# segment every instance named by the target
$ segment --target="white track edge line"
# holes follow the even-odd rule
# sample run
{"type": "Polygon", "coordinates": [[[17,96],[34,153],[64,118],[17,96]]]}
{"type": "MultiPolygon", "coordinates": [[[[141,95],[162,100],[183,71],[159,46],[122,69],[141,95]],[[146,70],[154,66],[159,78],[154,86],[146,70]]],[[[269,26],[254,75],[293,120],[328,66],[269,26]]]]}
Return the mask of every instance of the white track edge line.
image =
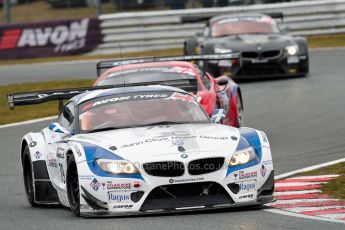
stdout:
{"type": "Polygon", "coordinates": [[[308,167],[293,171],[275,176],[275,180],[277,180],[289,177],[294,175],[297,174],[306,172],[321,168],[333,165],[339,163],[345,162],[345,158],[341,158],[341,159],[336,160],[320,164],[308,167]]]}
{"type": "Polygon", "coordinates": [[[25,121],[13,123],[2,125],[0,125],[0,129],[12,127],[24,125],[40,122],[45,121],[52,120],[57,118],[57,116],[50,116],[48,117],[47,117],[36,119],[25,121]]]}
{"type": "Polygon", "coordinates": [[[273,209],[273,208],[271,209],[265,209],[264,211],[273,213],[278,214],[295,217],[307,219],[310,219],[322,221],[333,222],[345,224],[345,221],[336,219],[330,219],[322,217],[316,216],[310,216],[297,213],[286,211],[278,209],[273,209]]]}

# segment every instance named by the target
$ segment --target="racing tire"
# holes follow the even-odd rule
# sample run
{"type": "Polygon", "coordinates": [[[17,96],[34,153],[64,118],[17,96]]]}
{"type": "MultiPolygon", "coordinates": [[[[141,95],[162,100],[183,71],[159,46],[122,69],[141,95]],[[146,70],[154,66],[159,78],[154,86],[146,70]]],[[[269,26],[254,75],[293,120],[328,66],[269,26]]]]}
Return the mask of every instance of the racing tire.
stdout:
{"type": "Polygon", "coordinates": [[[238,127],[243,127],[243,108],[242,101],[238,95],[237,100],[236,106],[237,114],[237,123],[238,127]]]}
{"type": "Polygon", "coordinates": [[[24,149],[23,154],[23,174],[25,193],[28,201],[32,207],[36,207],[39,206],[35,201],[34,186],[34,182],[33,177],[34,179],[33,172],[33,168],[31,163],[30,152],[29,148],[27,145],[24,149]]]}
{"type": "Polygon", "coordinates": [[[67,173],[66,184],[68,200],[70,205],[71,210],[75,215],[80,216],[80,199],[79,180],[77,166],[73,155],[71,155],[68,160],[67,165],[67,173]]]}

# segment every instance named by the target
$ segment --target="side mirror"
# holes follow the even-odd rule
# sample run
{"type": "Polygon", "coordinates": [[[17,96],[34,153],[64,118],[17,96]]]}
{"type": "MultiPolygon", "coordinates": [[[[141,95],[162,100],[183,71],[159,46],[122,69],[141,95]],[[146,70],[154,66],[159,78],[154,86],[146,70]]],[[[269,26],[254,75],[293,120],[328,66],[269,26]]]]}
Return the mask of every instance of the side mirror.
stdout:
{"type": "Polygon", "coordinates": [[[48,128],[53,131],[57,133],[60,133],[69,135],[72,133],[70,132],[63,127],[58,123],[53,123],[49,125],[48,128]]]}
{"type": "Polygon", "coordinates": [[[211,121],[214,123],[220,123],[223,118],[225,118],[225,110],[223,109],[216,109],[213,113],[211,117],[211,121]]]}
{"type": "Polygon", "coordinates": [[[221,77],[217,79],[217,84],[220,86],[224,86],[228,84],[228,80],[226,78],[222,77],[221,77]]]}

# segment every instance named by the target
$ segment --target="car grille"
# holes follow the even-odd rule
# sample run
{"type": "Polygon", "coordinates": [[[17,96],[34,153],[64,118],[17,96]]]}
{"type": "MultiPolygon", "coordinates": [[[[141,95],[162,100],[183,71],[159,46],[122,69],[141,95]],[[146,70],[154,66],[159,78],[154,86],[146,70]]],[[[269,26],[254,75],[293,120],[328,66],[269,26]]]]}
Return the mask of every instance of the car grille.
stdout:
{"type": "Polygon", "coordinates": [[[191,207],[200,206],[211,207],[219,205],[233,204],[234,202],[225,190],[220,184],[213,182],[199,182],[197,183],[173,184],[163,185],[155,188],[150,192],[145,201],[141,207],[140,211],[158,210],[161,209],[166,210],[170,210],[177,209],[181,207],[191,207]]]}
{"type": "Polygon", "coordinates": [[[219,158],[207,158],[195,160],[191,161],[188,165],[188,170],[189,174],[194,175],[199,175],[213,172],[218,170],[221,169],[224,164],[224,161],[225,159],[221,157],[217,157],[219,158]]]}
{"type": "Polygon", "coordinates": [[[146,173],[152,176],[167,177],[176,177],[181,176],[183,175],[185,170],[184,165],[183,163],[175,161],[166,161],[164,162],[155,162],[147,163],[143,164],[143,167],[146,173]]]}
{"type": "Polygon", "coordinates": [[[272,59],[277,58],[281,55],[282,51],[280,50],[271,50],[269,51],[260,51],[256,52],[252,51],[246,51],[242,52],[242,58],[245,59],[272,59]]]}
{"type": "Polygon", "coordinates": [[[262,52],[261,57],[264,58],[275,58],[279,56],[280,56],[281,52],[280,50],[274,50],[270,51],[266,51],[262,52]]]}

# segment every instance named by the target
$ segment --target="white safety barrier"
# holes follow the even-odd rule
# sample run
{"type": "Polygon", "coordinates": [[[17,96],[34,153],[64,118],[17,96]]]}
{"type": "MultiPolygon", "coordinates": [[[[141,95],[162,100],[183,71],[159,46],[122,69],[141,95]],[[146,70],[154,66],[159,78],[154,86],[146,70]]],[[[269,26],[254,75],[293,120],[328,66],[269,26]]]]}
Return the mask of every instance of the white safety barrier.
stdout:
{"type": "Polygon", "coordinates": [[[282,12],[284,15],[284,19],[280,24],[284,27],[290,27],[290,34],[297,35],[316,35],[340,33],[345,33],[345,0],[317,0],[313,1],[304,1],[284,3],[265,4],[235,7],[203,8],[199,9],[171,10],[147,12],[139,12],[108,14],[100,16],[103,37],[103,42],[92,54],[122,52],[142,51],[183,47],[183,41],[192,36],[203,28],[205,23],[183,23],[181,19],[185,16],[201,17],[202,16],[213,16],[223,14],[239,14],[249,12],[258,12],[263,13],[282,12]]]}

